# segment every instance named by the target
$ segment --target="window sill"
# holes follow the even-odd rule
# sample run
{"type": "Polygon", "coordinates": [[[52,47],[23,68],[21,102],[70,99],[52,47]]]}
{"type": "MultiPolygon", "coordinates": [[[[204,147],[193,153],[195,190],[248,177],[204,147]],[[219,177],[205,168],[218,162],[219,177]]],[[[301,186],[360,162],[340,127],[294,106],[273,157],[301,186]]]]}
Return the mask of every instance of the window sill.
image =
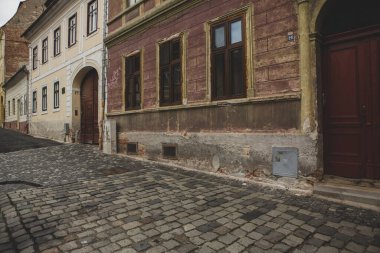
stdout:
{"type": "Polygon", "coordinates": [[[42,115],[48,114],[48,112],[46,111],[42,111],[41,114],[42,115]]]}
{"type": "Polygon", "coordinates": [[[60,108],[59,107],[54,109],[53,109],[52,113],[53,111],[53,113],[60,112],[60,108]]]}
{"type": "Polygon", "coordinates": [[[143,109],[131,111],[116,111],[108,113],[107,112],[107,116],[119,116],[132,114],[147,113],[163,111],[178,110],[189,109],[193,109],[205,107],[213,107],[230,106],[251,103],[258,103],[256,104],[274,101],[289,101],[300,100],[301,96],[300,92],[294,92],[292,93],[283,94],[261,97],[253,97],[236,99],[220,100],[216,101],[202,102],[184,105],[183,104],[179,105],[171,106],[165,106],[154,108],[143,109]]]}
{"type": "Polygon", "coordinates": [[[91,33],[87,33],[86,40],[91,38],[95,36],[99,33],[100,28],[97,28],[96,31],[95,31],[91,33]]]}

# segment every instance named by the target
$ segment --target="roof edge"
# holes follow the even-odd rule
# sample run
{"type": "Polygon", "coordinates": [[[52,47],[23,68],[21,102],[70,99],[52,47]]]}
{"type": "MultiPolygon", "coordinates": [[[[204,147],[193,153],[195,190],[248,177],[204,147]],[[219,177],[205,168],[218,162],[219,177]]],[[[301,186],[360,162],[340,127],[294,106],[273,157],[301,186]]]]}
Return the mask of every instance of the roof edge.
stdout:
{"type": "MultiPolygon", "coordinates": [[[[47,1],[48,4],[47,7],[37,19],[21,34],[21,37],[23,37],[27,38],[27,34],[38,25],[38,24],[44,17],[48,15],[55,5],[59,2],[61,1],[57,0],[52,0],[50,1],[51,2],[47,1]]],[[[66,1],[65,2],[66,4],[66,1]]]]}
{"type": "Polygon", "coordinates": [[[23,65],[11,78],[4,83],[3,88],[5,88],[13,82],[17,77],[23,73],[28,74],[29,72],[26,65],[23,65]]]}

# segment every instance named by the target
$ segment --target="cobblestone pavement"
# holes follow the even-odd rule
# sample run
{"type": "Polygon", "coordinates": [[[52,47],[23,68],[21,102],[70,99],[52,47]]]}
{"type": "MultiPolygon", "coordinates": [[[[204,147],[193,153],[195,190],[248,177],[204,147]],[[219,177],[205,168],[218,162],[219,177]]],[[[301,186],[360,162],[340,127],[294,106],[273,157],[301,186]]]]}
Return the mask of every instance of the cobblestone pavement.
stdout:
{"type": "Polygon", "coordinates": [[[58,147],[47,148],[11,153],[0,156],[0,183],[10,179],[30,182],[44,187],[34,187],[30,184],[22,185],[24,189],[15,191],[12,185],[0,193],[0,252],[71,252],[75,253],[98,252],[292,252],[380,252],[380,213],[346,206],[310,197],[298,197],[283,191],[269,189],[196,172],[136,161],[127,158],[102,155],[94,147],[78,145],[63,145],[58,147]]]}

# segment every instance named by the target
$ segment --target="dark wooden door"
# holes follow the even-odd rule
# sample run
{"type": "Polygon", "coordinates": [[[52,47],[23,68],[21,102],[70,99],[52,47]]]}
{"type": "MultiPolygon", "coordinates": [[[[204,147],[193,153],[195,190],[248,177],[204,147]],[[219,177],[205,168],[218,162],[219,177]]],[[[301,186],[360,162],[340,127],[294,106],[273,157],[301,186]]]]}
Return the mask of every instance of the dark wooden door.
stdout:
{"type": "Polygon", "coordinates": [[[351,178],[380,178],[380,102],[379,98],[380,70],[380,35],[374,30],[361,33],[347,33],[342,36],[334,36],[327,39],[324,51],[324,148],[325,165],[328,174],[351,178]]]}
{"type": "Polygon", "coordinates": [[[84,77],[81,88],[81,137],[82,143],[91,144],[98,144],[99,133],[98,120],[98,76],[96,70],[92,70],[84,77]]]}

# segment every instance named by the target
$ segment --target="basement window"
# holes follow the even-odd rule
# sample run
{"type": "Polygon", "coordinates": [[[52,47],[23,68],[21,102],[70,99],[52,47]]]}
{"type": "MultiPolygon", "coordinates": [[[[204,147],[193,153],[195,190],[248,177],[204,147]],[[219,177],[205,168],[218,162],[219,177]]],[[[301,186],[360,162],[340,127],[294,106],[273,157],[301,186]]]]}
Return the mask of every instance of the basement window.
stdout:
{"type": "Polygon", "coordinates": [[[134,143],[130,142],[132,143],[127,143],[127,154],[136,155],[138,154],[138,143],[134,143]]]}
{"type": "Polygon", "coordinates": [[[162,153],[164,158],[171,159],[177,159],[177,144],[162,144],[162,153]]]}

